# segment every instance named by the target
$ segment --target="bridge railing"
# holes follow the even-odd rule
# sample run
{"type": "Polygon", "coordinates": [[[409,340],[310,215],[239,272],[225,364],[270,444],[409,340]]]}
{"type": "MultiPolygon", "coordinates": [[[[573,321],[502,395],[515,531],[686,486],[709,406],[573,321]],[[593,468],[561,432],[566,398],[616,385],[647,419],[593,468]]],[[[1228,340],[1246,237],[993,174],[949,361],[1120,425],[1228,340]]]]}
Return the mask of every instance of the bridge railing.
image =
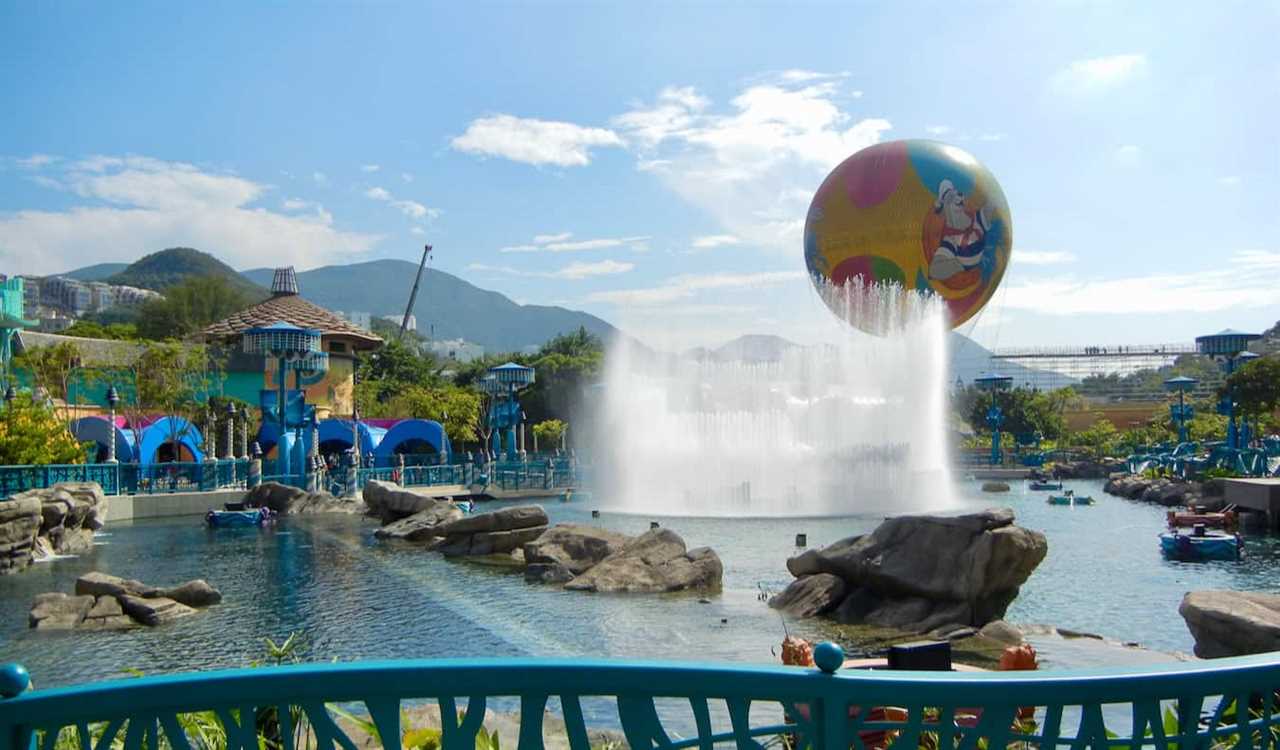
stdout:
{"type": "Polygon", "coordinates": [[[548,713],[561,719],[570,750],[591,750],[590,730],[619,727],[630,748],[812,748],[816,750],[1084,750],[1216,750],[1276,747],[1280,729],[1280,660],[1274,655],[1086,672],[918,672],[837,670],[843,657],[838,648],[824,643],[815,650],[825,669],[711,664],[577,660],[431,660],[309,665],[158,676],[46,690],[24,689],[26,673],[14,664],[0,668],[0,723],[0,750],[224,750],[384,747],[429,747],[411,710],[425,703],[438,710],[441,750],[472,750],[496,747],[484,725],[486,708],[518,710],[517,746],[522,750],[543,749],[548,713]]]}
{"type": "Polygon", "coordinates": [[[0,466],[0,499],[26,490],[47,488],[61,482],[97,482],[106,495],[131,494],[158,494],[246,487],[250,462],[246,459],[226,459],[206,462],[176,462],[145,464],[121,463],[30,465],[0,466]]]}

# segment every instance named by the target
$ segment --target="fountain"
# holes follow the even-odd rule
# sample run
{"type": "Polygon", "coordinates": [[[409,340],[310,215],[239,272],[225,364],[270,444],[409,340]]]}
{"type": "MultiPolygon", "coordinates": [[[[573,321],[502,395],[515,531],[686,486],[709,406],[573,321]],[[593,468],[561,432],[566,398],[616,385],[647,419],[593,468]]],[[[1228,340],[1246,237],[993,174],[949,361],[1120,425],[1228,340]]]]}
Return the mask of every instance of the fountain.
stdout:
{"type": "Polygon", "coordinates": [[[947,310],[940,300],[889,284],[863,285],[857,277],[838,287],[825,283],[819,293],[843,320],[856,319],[895,334],[881,339],[844,325],[822,346],[792,348],[774,362],[743,362],[647,355],[620,342],[608,355],[602,411],[604,443],[597,480],[610,510],[671,515],[766,516],[840,515],[869,512],[936,509],[952,503],[946,444],[947,310]]]}

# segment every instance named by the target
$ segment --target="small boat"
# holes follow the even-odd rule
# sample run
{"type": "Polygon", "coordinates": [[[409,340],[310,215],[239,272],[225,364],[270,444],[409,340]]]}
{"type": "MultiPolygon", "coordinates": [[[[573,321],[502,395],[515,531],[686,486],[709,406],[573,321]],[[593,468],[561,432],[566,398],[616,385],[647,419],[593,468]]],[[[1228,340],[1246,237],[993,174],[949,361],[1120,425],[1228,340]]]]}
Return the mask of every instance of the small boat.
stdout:
{"type": "Polygon", "coordinates": [[[1067,506],[1078,505],[1093,505],[1095,501],[1091,496],[1079,496],[1075,495],[1074,490],[1067,490],[1061,495],[1049,495],[1047,502],[1051,505],[1063,505],[1067,506]]]}
{"type": "Polygon", "coordinates": [[[1029,489],[1033,491],[1060,490],[1064,489],[1061,481],[1057,482],[1052,482],[1036,480],[1032,480],[1029,485],[1029,489]]]}
{"type": "Polygon", "coordinates": [[[454,503],[462,512],[468,514],[473,512],[475,507],[474,501],[470,500],[455,500],[454,503]]]}
{"type": "Polygon", "coordinates": [[[1243,544],[1240,535],[1223,531],[1209,531],[1201,524],[1194,527],[1191,533],[1183,533],[1176,529],[1160,534],[1160,545],[1164,556],[1171,559],[1187,561],[1222,560],[1240,560],[1243,544]]]}
{"type": "Polygon", "coordinates": [[[1238,525],[1238,516],[1234,510],[1228,509],[1222,512],[1210,512],[1197,507],[1191,507],[1181,510],[1169,510],[1167,514],[1167,521],[1170,529],[1187,528],[1193,528],[1197,525],[1202,525],[1211,529],[1222,529],[1228,531],[1235,531],[1238,525]]]}
{"type": "Polygon", "coordinates": [[[246,528],[263,526],[275,520],[275,515],[268,507],[239,510],[209,510],[205,517],[206,524],[212,528],[246,528]]]}

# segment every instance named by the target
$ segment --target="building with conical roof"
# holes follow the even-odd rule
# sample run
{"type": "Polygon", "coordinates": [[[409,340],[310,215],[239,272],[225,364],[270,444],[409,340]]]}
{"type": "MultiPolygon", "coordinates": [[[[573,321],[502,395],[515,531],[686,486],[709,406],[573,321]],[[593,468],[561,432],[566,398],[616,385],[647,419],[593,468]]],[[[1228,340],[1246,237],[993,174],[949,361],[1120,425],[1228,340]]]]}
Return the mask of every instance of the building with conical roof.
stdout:
{"type": "MultiPolygon", "coordinates": [[[[233,352],[223,388],[227,394],[257,404],[259,390],[276,390],[276,368],[261,356],[241,351],[240,340],[246,331],[279,323],[320,331],[322,350],[329,355],[328,372],[303,375],[297,386],[306,390],[306,401],[316,406],[319,417],[352,414],[355,357],[358,352],[378,349],[383,343],[382,339],[302,297],[293,267],[276,269],[270,298],[208,326],[201,332],[204,342],[225,344],[233,352]]],[[[286,387],[295,388],[292,380],[286,387]]]]}

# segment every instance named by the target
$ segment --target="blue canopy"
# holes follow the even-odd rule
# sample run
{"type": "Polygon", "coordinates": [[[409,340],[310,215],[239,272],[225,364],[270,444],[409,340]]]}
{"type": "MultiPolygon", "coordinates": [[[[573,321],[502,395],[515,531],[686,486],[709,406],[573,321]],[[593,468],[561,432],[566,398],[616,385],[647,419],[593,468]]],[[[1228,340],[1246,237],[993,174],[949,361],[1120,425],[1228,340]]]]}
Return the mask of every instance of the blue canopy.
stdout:
{"type": "Polygon", "coordinates": [[[374,452],[378,465],[391,465],[398,448],[416,440],[429,444],[435,452],[447,457],[451,451],[450,443],[443,427],[439,422],[422,419],[406,419],[398,422],[387,431],[374,452]]]}
{"type": "Polygon", "coordinates": [[[144,464],[156,463],[157,452],[167,443],[176,442],[190,454],[190,461],[201,462],[205,459],[200,447],[204,440],[199,429],[182,417],[174,416],[165,416],[143,428],[141,435],[141,443],[136,452],[138,462],[144,464]]]}
{"type": "Polygon", "coordinates": [[[111,424],[108,419],[100,416],[89,416],[72,421],[70,428],[74,437],[80,442],[94,441],[98,447],[96,461],[105,461],[112,436],[115,442],[116,459],[122,463],[134,462],[135,456],[133,433],[111,424]]]}

